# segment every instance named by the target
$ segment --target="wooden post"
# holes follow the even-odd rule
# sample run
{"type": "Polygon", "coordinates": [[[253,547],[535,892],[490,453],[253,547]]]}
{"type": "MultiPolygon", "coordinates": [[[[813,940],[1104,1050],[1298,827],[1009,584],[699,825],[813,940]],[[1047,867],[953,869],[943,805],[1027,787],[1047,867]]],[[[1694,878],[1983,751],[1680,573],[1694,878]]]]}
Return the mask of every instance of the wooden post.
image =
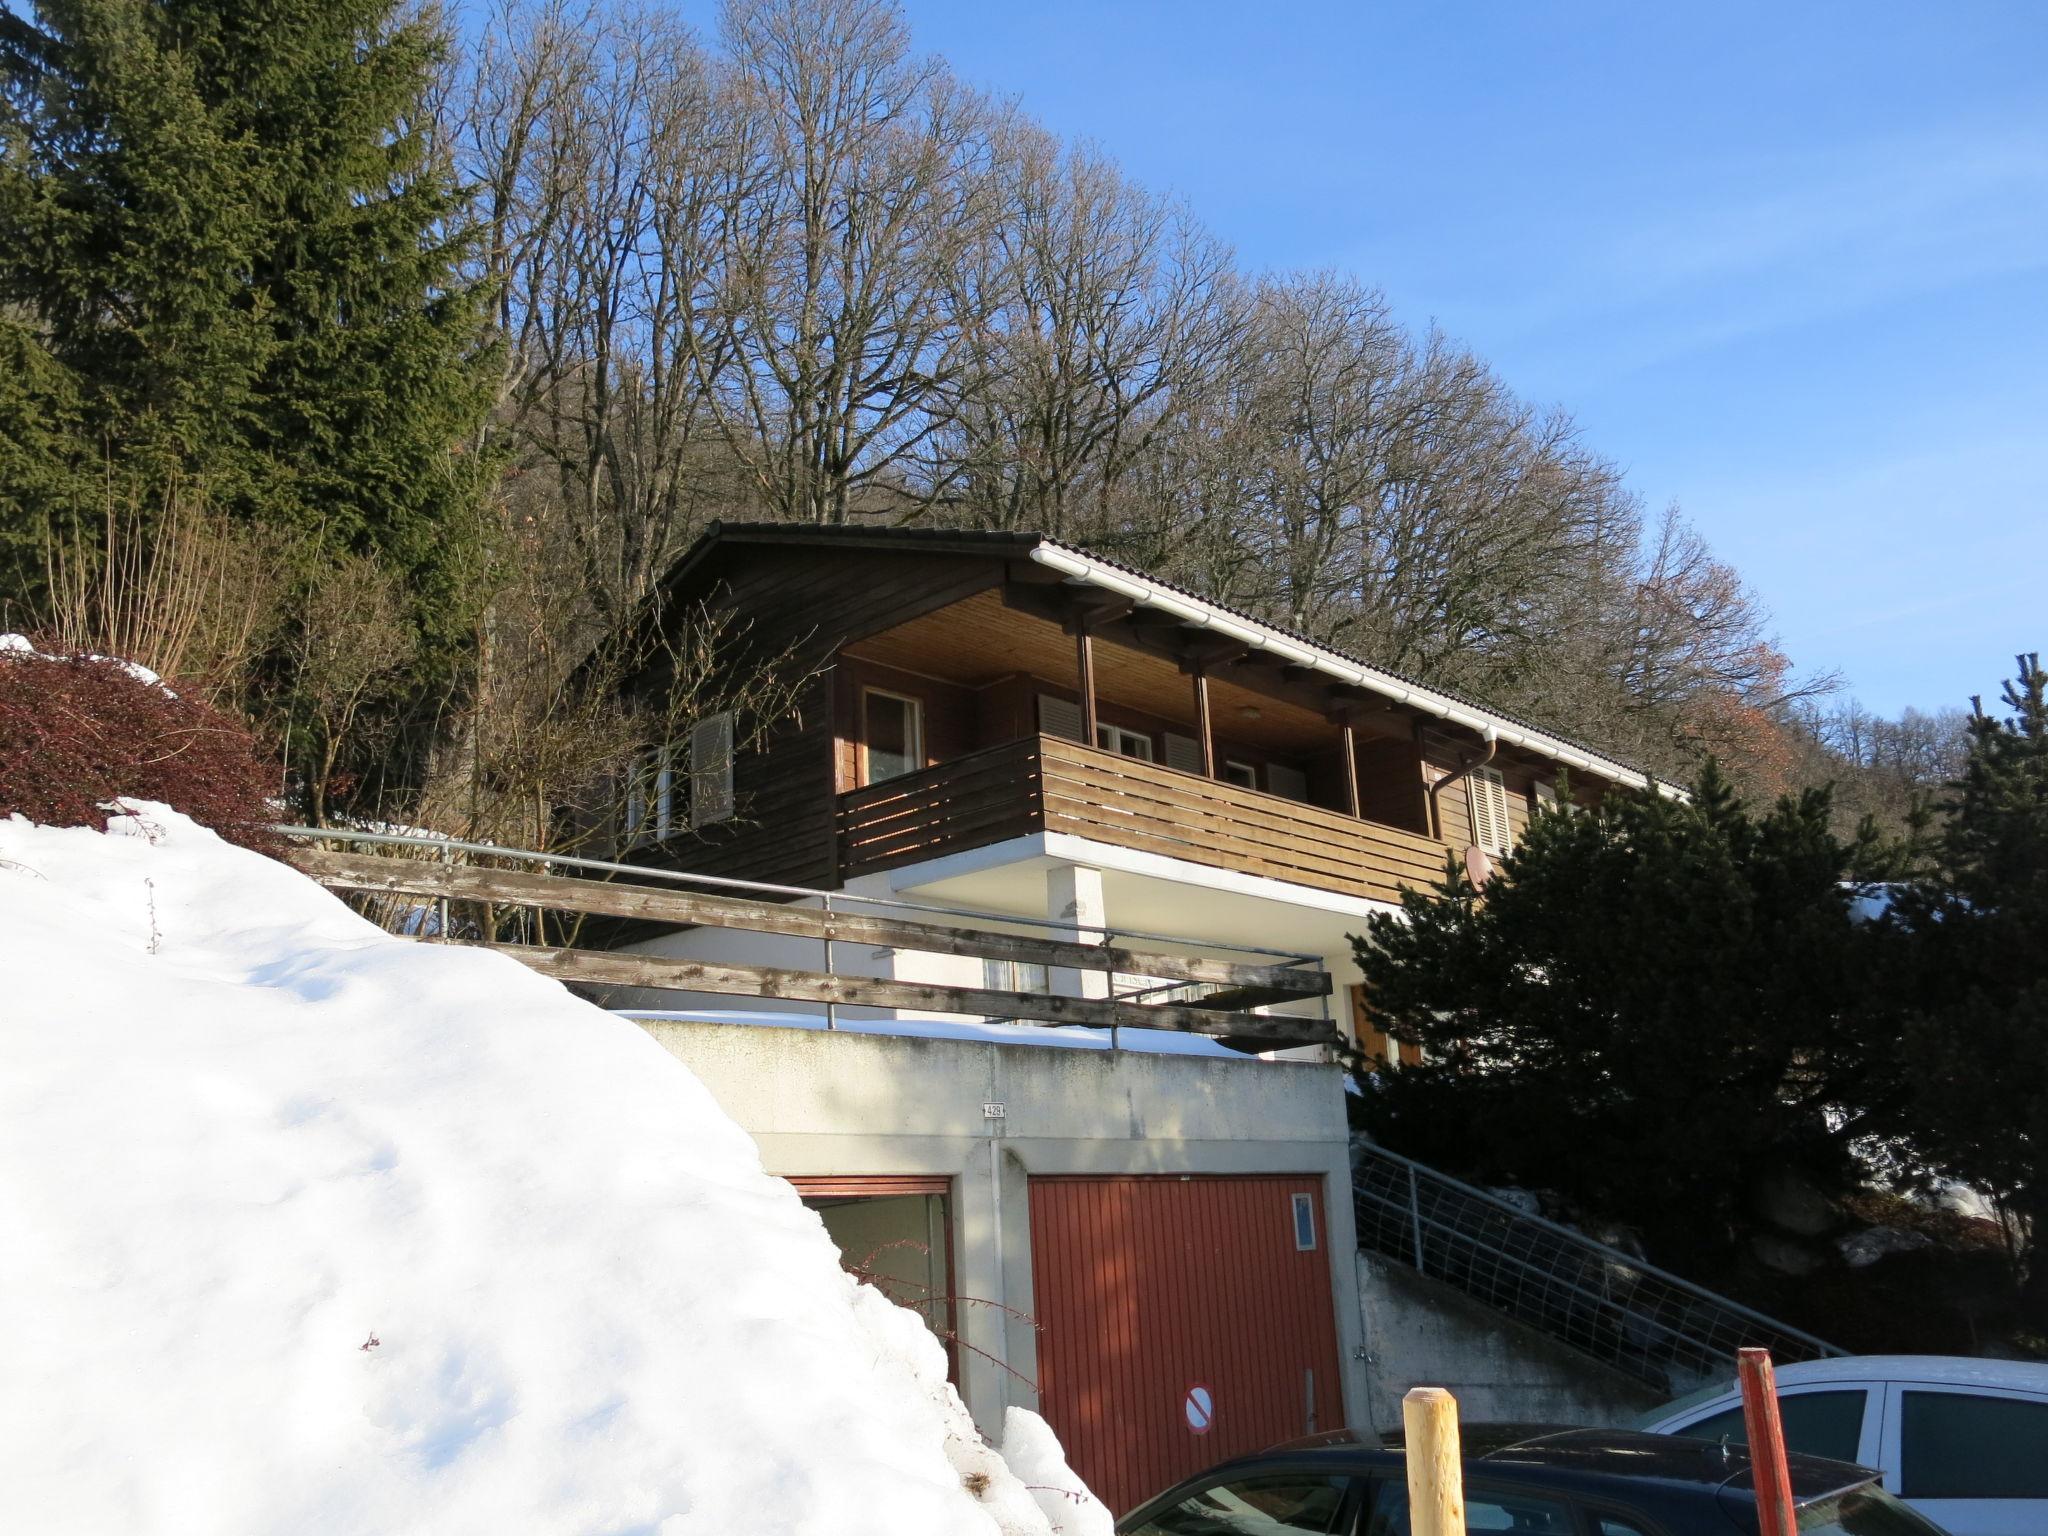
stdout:
{"type": "Polygon", "coordinates": [[[1209,693],[1206,671],[1197,666],[1192,675],[1203,776],[1210,779],[1216,778],[1214,746],[1209,693]]]}
{"type": "Polygon", "coordinates": [[[1796,1536],[1796,1517],[1791,1492],[1772,1361],[1767,1349],[1745,1348],[1738,1350],[1738,1370],[1761,1536],[1796,1536]]]}
{"type": "Polygon", "coordinates": [[[1355,728],[1348,715],[1342,722],[1343,761],[1348,812],[1354,818],[1362,818],[1358,779],[1355,728]]]}
{"type": "Polygon", "coordinates": [[[1404,1396],[1405,1460],[1412,1536],[1466,1536],[1465,1510],[1462,1493],[1462,1461],[1456,1400],[1448,1390],[1436,1387],[1415,1387],[1404,1396]]]}
{"type": "Polygon", "coordinates": [[[1077,648],[1077,663],[1084,744],[1093,747],[1097,745],[1097,705],[1092,648],[1092,637],[1087,617],[1083,615],[1076,620],[1077,648]]]}

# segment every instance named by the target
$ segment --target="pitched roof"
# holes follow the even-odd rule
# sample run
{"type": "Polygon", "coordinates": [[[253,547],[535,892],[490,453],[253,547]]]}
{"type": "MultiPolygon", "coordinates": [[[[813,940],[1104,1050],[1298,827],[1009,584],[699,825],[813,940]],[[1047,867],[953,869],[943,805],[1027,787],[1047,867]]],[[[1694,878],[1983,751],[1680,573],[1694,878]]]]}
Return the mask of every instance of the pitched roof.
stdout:
{"type": "Polygon", "coordinates": [[[1120,561],[1032,531],[917,527],[886,528],[765,522],[713,522],[672,569],[664,585],[675,584],[722,543],[785,544],[1028,559],[1062,575],[1070,583],[1106,589],[1146,607],[1169,611],[1193,627],[1211,630],[1427,714],[1497,737],[1502,742],[1619,783],[1683,792],[1639,768],[1454,690],[1399,673],[1211,599],[1120,561]]]}

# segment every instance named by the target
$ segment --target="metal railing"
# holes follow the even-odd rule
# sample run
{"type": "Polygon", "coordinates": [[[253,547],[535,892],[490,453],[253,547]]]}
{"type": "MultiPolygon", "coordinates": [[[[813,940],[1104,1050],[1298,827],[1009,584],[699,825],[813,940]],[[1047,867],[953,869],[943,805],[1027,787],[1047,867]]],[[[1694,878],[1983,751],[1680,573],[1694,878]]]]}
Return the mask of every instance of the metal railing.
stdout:
{"type": "Polygon", "coordinates": [[[1779,1363],[1843,1354],[1837,1347],[1491,1194],[1378,1146],[1361,1143],[1353,1151],[1353,1181],[1358,1241],[1361,1249],[1398,1261],[1634,1378],[1674,1394],[1729,1375],[1737,1348],[1765,1346],[1779,1363]]]}

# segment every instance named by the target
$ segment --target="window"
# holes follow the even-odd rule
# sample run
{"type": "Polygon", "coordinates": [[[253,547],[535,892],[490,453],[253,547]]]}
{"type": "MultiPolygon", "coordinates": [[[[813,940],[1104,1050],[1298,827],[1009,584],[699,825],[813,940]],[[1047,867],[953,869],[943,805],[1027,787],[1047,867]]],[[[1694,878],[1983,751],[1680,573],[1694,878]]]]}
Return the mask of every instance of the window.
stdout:
{"type": "Polygon", "coordinates": [[[666,747],[650,747],[634,754],[628,769],[624,816],[625,848],[632,849],[667,838],[678,826],[675,810],[675,777],[672,766],[672,751],[666,747]]]}
{"type": "Polygon", "coordinates": [[[1508,799],[1504,778],[1498,769],[1482,767],[1472,770],[1465,781],[1474,843],[1487,853],[1497,856],[1507,854],[1511,845],[1511,832],[1508,811],[1508,799]]]}
{"type": "Polygon", "coordinates": [[[1539,780],[1533,783],[1532,795],[1535,806],[1546,811],[1555,812],[1564,807],[1554,783],[1539,780]]]}
{"type": "Polygon", "coordinates": [[[1200,775],[1203,771],[1203,754],[1200,742],[1193,738],[1168,731],[1164,735],[1165,761],[1168,766],[1181,771],[1200,775]]]}
{"type": "Polygon", "coordinates": [[[1047,966],[1037,963],[1011,960],[985,959],[983,963],[983,985],[989,990],[1024,993],[1029,992],[1043,993],[1049,990],[1047,966]]]}
{"type": "Polygon", "coordinates": [[[1314,1251],[1317,1246],[1315,1200],[1313,1194],[1297,1193],[1291,1196],[1295,1246],[1298,1251],[1314,1251]]]}
{"type": "Polygon", "coordinates": [[[698,721],[692,728],[689,740],[689,826],[694,829],[728,820],[735,814],[733,715],[723,711],[698,721]]]}
{"type": "MultiPolygon", "coordinates": [[[[1553,1500],[1466,1488],[1466,1528],[1470,1536],[1496,1532],[1527,1536],[1576,1536],[1577,1529],[1567,1505],[1553,1500]]],[[[1368,1536],[1411,1536],[1406,1484],[1390,1481],[1377,1485],[1372,1517],[1367,1527],[1368,1536]]]]}
{"type": "Polygon", "coordinates": [[[1900,1439],[1900,1495],[1906,1499],[2048,1499],[2048,1403],[1985,1395],[1909,1390],[1903,1392],[1900,1439]]]}
{"type": "Polygon", "coordinates": [[[1308,782],[1306,773],[1302,770],[1271,762],[1266,769],[1267,788],[1270,793],[1304,803],[1308,798],[1308,782]]]}
{"type": "Polygon", "coordinates": [[[1247,761],[1234,760],[1226,760],[1222,765],[1220,777],[1223,781],[1249,789],[1258,789],[1256,767],[1247,761]]]}
{"type": "Polygon", "coordinates": [[[863,783],[874,784],[921,769],[924,765],[922,709],[918,700],[878,690],[864,690],[862,737],[864,761],[863,783]]]}
{"type": "Polygon", "coordinates": [[[1125,1536],[1291,1536],[1295,1533],[1331,1533],[1345,1500],[1346,1483],[1343,1479],[1299,1474],[1275,1474],[1209,1487],[1129,1531],[1125,1536]]]}
{"type": "Polygon", "coordinates": [[[1098,746],[1121,755],[1150,762],[1154,757],[1153,742],[1150,735],[1099,722],[1096,732],[1098,746]]]}
{"type": "MultiPolygon", "coordinates": [[[[1787,1448],[1794,1452],[1853,1462],[1858,1459],[1867,1394],[1863,1389],[1779,1394],[1780,1416],[1787,1448]]],[[[1746,1429],[1740,1404],[1680,1428],[1677,1432],[1689,1437],[1746,1445],[1746,1429]]]]}
{"type": "Polygon", "coordinates": [[[1797,1528],[1801,1536],[1945,1536],[1944,1530],[1871,1483],[1842,1495],[1803,1506],[1797,1513],[1797,1528]]]}
{"type": "Polygon", "coordinates": [[[1077,702],[1042,693],[1038,698],[1039,731],[1043,734],[1076,741],[1084,740],[1082,710],[1077,702]]]}
{"type": "Polygon", "coordinates": [[[1605,1515],[1595,1514],[1593,1518],[1593,1528],[1596,1536],[1648,1536],[1646,1529],[1632,1521],[1605,1515]]]}

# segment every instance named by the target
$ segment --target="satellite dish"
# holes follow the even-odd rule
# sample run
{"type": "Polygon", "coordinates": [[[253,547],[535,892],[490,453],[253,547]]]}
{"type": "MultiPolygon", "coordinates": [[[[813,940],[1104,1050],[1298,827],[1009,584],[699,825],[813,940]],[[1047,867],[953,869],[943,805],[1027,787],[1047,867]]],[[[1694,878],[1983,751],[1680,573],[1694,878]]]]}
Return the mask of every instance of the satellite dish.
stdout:
{"type": "Polygon", "coordinates": [[[1464,859],[1467,876],[1475,890],[1483,890],[1492,875],[1492,866],[1488,854],[1476,844],[1470,844],[1465,848],[1464,859]]]}

